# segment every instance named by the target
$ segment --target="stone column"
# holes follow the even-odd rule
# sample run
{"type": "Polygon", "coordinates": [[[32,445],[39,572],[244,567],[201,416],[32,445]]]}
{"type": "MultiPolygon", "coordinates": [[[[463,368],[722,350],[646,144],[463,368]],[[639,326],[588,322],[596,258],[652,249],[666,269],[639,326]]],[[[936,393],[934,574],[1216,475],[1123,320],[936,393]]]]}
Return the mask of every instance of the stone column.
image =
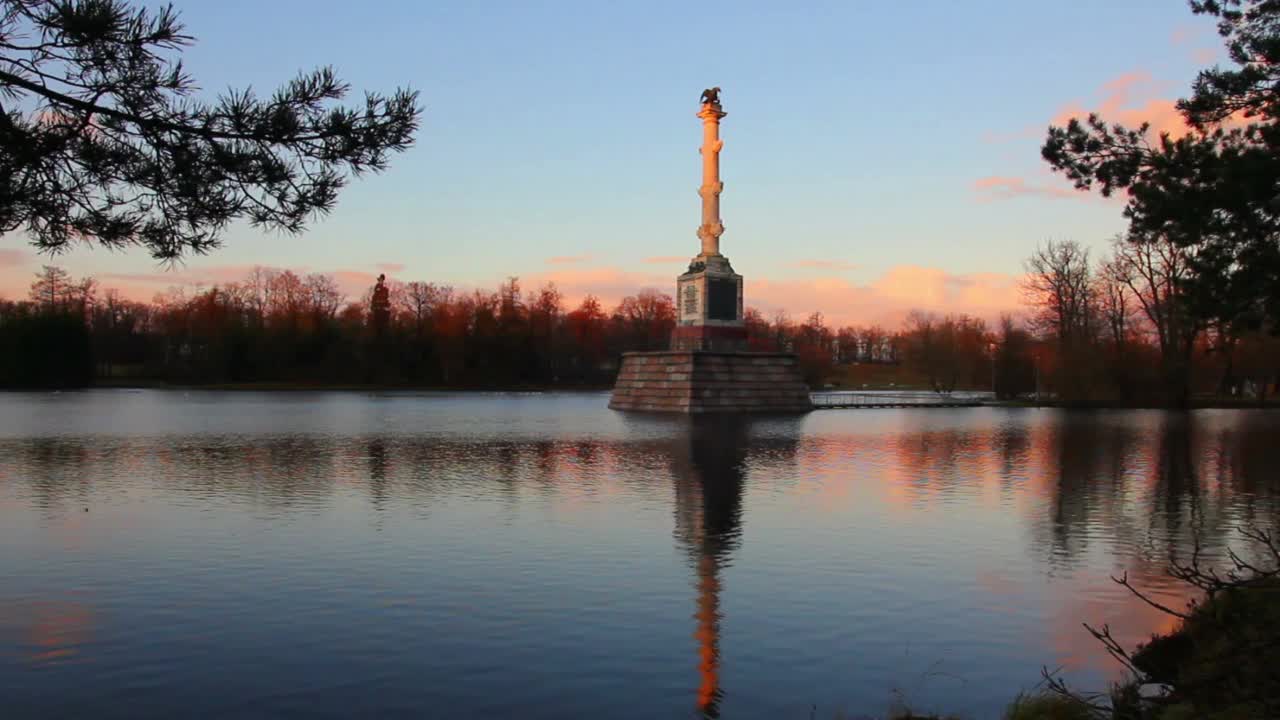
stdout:
{"type": "Polygon", "coordinates": [[[704,103],[698,115],[703,121],[703,143],[700,149],[703,161],[703,177],[699,193],[702,199],[702,223],[697,233],[702,242],[701,251],[702,256],[716,256],[720,254],[719,239],[724,229],[720,215],[719,198],[723,188],[719,175],[719,156],[723,143],[719,138],[719,128],[720,120],[727,115],[718,103],[704,103]]]}

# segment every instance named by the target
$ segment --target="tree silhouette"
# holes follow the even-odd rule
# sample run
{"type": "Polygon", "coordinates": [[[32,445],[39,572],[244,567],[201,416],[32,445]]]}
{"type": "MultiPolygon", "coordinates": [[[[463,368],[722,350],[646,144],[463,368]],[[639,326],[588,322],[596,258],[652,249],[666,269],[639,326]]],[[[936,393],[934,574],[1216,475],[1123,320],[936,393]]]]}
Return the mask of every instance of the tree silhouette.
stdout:
{"type": "Polygon", "coordinates": [[[1280,182],[1280,5],[1270,0],[1192,0],[1194,13],[1214,15],[1236,69],[1211,68],[1200,72],[1190,96],[1177,104],[1192,132],[1180,137],[1150,138],[1147,124],[1134,129],[1110,124],[1095,114],[1083,122],[1074,118],[1064,127],[1050,127],[1042,152],[1044,159],[1082,189],[1097,188],[1105,196],[1121,190],[1129,192],[1125,213],[1130,222],[1130,237],[1149,242],[1166,242],[1185,251],[1190,271],[1181,283],[1182,299],[1200,319],[1280,330],[1280,205],[1275,198],[1280,182]]]}
{"type": "Polygon", "coordinates": [[[125,0],[0,0],[0,235],[24,227],[37,247],[56,251],[79,239],[114,247],[144,245],[159,260],[216,249],[222,229],[234,219],[244,218],[261,227],[299,233],[309,219],[332,210],[348,175],[385,169],[390,155],[410,147],[421,113],[415,92],[404,88],[387,97],[367,92],[360,107],[335,105],[350,90],[328,67],[302,74],[265,99],[248,90],[231,90],[210,104],[193,99],[196,86],[176,55],[193,41],[170,6],[155,12],[131,7],[125,0]]]}

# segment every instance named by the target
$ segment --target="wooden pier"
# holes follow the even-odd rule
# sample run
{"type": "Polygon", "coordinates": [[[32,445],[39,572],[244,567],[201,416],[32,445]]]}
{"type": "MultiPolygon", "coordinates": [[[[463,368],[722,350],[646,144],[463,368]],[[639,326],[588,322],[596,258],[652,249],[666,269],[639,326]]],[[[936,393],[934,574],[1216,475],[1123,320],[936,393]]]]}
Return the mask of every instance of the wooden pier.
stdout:
{"type": "Polygon", "coordinates": [[[810,393],[814,410],[833,409],[931,408],[946,408],[979,407],[987,405],[988,401],[980,397],[969,395],[947,395],[923,392],[912,393],[859,392],[855,391],[828,391],[810,393]]]}

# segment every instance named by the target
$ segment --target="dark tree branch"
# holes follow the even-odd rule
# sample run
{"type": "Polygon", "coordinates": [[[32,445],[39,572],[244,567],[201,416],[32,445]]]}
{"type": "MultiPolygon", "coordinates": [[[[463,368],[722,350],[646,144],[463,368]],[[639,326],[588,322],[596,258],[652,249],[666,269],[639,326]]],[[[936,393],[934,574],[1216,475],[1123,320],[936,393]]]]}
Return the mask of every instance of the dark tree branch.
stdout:
{"type": "Polygon", "coordinates": [[[171,7],[153,13],[132,9],[125,0],[0,0],[0,93],[25,109],[0,108],[0,228],[9,231],[25,226],[37,246],[53,252],[77,237],[111,246],[142,244],[161,260],[216,248],[221,229],[240,216],[260,226],[300,233],[310,218],[331,211],[348,175],[384,170],[390,154],[409,149],[421,114],[415,91],[401,90],[389,97],[366,93],[362,108],[334,106],[350,89],[327,68],[295,78],[264,101],[245,91],[234,91],[207,105],[189,99],[194,86],[178,59],[165,56],[190,43],[171,7]]]}

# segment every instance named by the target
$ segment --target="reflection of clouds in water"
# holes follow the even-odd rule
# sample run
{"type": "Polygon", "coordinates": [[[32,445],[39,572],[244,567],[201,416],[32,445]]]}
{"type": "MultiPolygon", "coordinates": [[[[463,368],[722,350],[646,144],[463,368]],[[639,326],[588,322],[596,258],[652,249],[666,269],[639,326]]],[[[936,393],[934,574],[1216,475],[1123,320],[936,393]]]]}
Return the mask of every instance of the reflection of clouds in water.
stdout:
{"type": "Polygon", "coordinates": [[[33,665],[55,665],[82,660],[81,649],[92,638],[95,621],[94,612],[90,606],[80,602],[60,600],[34,600],[3,603],[3,608],[0,612],[0,637],[11,636],[4,643],[17,649],[22,660],[33,665]]]}
{"type": "MultiPolygon", "coordinates": [[[[1102,675],[1117,676],[1123,668],[1107,655],[1098,641],[1084,629],[1082,622],[1098,628],[1109,624],[1113,634],[1123,646],[1131,648],[1138,643],[1149,639],[1153,633],[1167,633],[1177,625],[1177,619],[1158,610],[1132,596],[1128,590],[1113,582],[1108,575],[1081,574],[1066,581],[1055,581],[1050,587],[1046,611],[1051,620],[1047,633],[1048,650],[1053,653],[1052,662],[1069,670],[1086,669],[1102,675]]],[[[1131,574],[1129,579],[1154,598],[1172,608],[1182,608],[1194,595],[1189,587],[1174,583],[1164,576],[1139,577],[1131,574]]],[[[1047,656],[1044,663],[1049,664],[1052,660],[1047,656]]]]}

